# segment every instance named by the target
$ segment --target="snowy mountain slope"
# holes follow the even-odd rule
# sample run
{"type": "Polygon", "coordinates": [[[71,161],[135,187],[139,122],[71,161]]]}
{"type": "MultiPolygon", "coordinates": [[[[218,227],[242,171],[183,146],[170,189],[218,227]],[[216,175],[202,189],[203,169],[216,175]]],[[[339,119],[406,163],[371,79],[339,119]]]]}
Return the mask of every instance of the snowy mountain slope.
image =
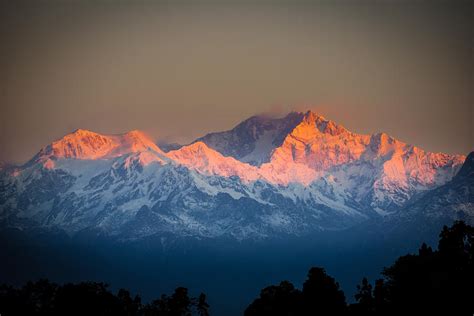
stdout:
{"type": "Polygon", "coordinates": [[[429,192],[420,198],[407,205],[404,210],[395,215],[404,218],[413,218],[419,220],[441,221],[463,220],[471,224],[474,224],[474,152],[471,152],[467,157],[461,169],[452,180],[441,186],[429,192]]]}
{"type": "Polygon", "coordinates": [[[174,161],[187,167],[190,169],[196,170],[204,174],[221,176],[226,177],[237,176],[242,180],[247,182],[254,181],[261,178],[258,173],[258,168],[239,161],[231,157],[226,157],[216,151],[211,149],[204,142],[195,142],[190,145],[181,147],[180,149],[168,152],[167,155],[169,157],[174,161]]]}
{"type": "Polygon", "coordinates": [[[76,233],[85,229],[97,229],[112,235],[125,235],[132,238],[167,232],[182,235],[211,237],[229,235],[239,239],[248,237],[263,238],[277,232],[298,234],[322,227],[340,227],[341,223],[362,220],[362,216],[350,208],[345,208],[343,212],[332,210],[323,203],[331,200],[330,196],[316,200],[297,201],[295,189],[283,192],[264,182],[255,182],[250,186],[245,185],[236,177],[207,176],[173,163],[166,164],[154,163],[145,166],[139,163],[128,163],[137,153],[111,160],[85,161],[57,160],[52,170],[38,164],[24,171],[5,187],[16,188],[8,194],[2,185],[2,205],[0,209],[0,218],[6,219],[14,213],[14,217],[31,219],[43,227],[59,227],[70,233],[76,233]],[[353,216],[346,216],[347,209],[357,214],[353,216]],[[78,169],[84,171],[80,175],[78,169]]]}
{"type": "Polygon", "coordinates": [[[412,201],[449,182],[460,168],[465,157],[430,153],[392,138],[385,134],[358,135],[311,112],[290,114],[283,119],[252,118],[240,124],[232,131],[206,135],[204,139],[165,153],[142,132],[134,131],[120,135],[103,135],[84,130],[78,130],[46,146],[29,162],[23,166],[2,171],[0,178],[0,224],[27,229],[31,223],[47,228],[60,228],[72,234],[85,230],[96,230],[109,235],[131,239],[166,233],[181,236],[204,237],[230,236],[237,239],[254,238],[269,238],[282,233],[300,235],[319,230],[343,229],[364,221],[388,215],[395,216],[412,201]]]}

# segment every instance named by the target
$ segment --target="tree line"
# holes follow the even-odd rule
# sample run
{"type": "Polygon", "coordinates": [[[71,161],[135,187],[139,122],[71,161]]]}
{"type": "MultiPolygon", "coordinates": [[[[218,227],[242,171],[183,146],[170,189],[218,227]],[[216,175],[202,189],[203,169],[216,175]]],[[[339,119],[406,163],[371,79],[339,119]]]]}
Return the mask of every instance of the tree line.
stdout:
{"type": "MultiPolygon", "coordinates": [[[[295,316],[318,315],[434,315],[474,315],[474,228],[458,220],[451,227],[443,226],[436,251],[424,243],[416,254],[405,255],[397,259],[393,265],[384,269],[381,278],[372,283],[365,277],[358,286],[354,303],[348,304],[344,293],[335,279],[326,273],[325,268],[315,267],[311,268],[301,289],[297,289],[291,282],[285,281],[262,289],[259,296],[245,309],[244,316],[295,316]]],[[[209,315],[210,307],[203,292],[197,297],[190,297],[187,288],[179,287],[170,295],[164,295],[144,305],[139,295],[132,297],[128,290],[121,289],[115,294],[110,291],[107,284],[92,282],[59,285],[45,280],[29,282],[19,289],[6,285],[0,286],[0,312],[1,316],[20,315],[94,315],[141,316],[187,316],[194,315],[205,316],[209,315]]]]}
{"type": "Polygon", "coordinates": [[[147,304],[143,304],[141,298],[137,295],[132,297],[129,291],[125,289],[118,290],[117,294],[113,294],[106,283],[90,282],[83,282],[76,284],[69,283],[61,285],[43,279],[36,282],[30,282],[18,289],[5,285],[0,286],[0,312],[1,316],[18,315],[48,315],[55,316],[64,315],[81,316],[88,315],[133,316],[177,316],[190,315],[209,316],[209,305],[206,300],[206,296],[203,292],[197,297],[190,297],[186,288],[182,287],[177,287],[172,295],[163,295],[147,304]]]}
{"type": "Polygon", "coordinates": [[[328,275],[323,268],[311,268],[301,290],[297,289],[289,281],[283,281],[278,285],[269,286],[261,290],[260,296],[251,303],[245,311],[245,316],[257,316],[338,315],[461,315],[472,316],[474,312],[474,227],[467,225],[459,220],[450,227],[444,227],[441,232],[437,251],[423,243],[417,254],[406,255],[397,259],[393,265],[384,269],[382,273],[383,278],[376,280],[372,285],[365,277],[357,287],[354,304],[347,304],[345,296],[335,279],[328,275]]]}

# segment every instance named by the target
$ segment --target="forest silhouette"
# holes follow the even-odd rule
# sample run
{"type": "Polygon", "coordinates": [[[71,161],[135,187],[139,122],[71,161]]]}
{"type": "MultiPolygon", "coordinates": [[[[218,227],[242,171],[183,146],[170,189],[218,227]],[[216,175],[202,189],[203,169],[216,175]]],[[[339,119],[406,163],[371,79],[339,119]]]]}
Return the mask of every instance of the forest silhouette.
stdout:
{"type": "MultiPolygon", "coordinates": [[[[417,254],[411,254],[400,257],[390,266],[383,270],[382,277],[372,284],[367,278],[363,278],[357,289],[355,296],[355,303],[347,304],[346,298],[337,281],[326,273],[325,268],[315,267],[310,269],[301,290],[288,281],[262,288],[259,296],[245,309],[244,316],[353,315],[474,315],[474,228],[459,220],[450,227],[444,226],[439,236],[438,250],[434,250],[426,244],[422,244],[417,254]]],[[[205,294],[201,293],[198,297],[190,297],[187,288],[179,287],[170,295],[163,295],[159,298],[145,304],[138,295],[132,296],[128,290],[120,289],[116,294],[112,293],[107,284],[94,282],[87,282],[59,285],[44,279],[34,282],[29,282],[19,289],[5,284],[0,286],[0,312],[1,316],[20,315],[73,315],[178,316],[193,315],[206,316],[212,313],[205,294]]]]}

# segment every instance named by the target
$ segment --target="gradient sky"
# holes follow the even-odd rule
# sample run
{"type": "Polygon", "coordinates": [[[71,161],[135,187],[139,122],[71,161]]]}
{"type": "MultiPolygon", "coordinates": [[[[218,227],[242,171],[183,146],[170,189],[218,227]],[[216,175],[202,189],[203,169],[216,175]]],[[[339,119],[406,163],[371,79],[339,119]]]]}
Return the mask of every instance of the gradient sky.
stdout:
{"type": "Polygon", "coordinates": [[[79,127],[103,133],[118,133],[141,128],[157,139],[187,142],[208,132],[229,129],[242,120],[257,113],[270,112],[277,115],[294,109],[305,110],[310,108],[356,132],[369,133],[384,131],[401,140],[429,150],[465,154],[474,149],[473,76],[474,68],[473,2],[381,0],[377,2],[326,1],[313,4],[262,1],[252,5],[196,3],[192,5],[132,1],[84,2],[63,1],[3,2],[0,10],[0,160],[22,162],[30,158],[44,145],[79,127]]]}

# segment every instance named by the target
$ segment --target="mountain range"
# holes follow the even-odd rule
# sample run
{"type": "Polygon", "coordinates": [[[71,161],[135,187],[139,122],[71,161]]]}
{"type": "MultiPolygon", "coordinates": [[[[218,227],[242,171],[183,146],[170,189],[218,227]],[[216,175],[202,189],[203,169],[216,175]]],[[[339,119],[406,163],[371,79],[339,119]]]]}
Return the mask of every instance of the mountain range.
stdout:
{"type": "Polygon", "coordinates": [[[473,174],[474,154],[468,156],[429,152],[398,140],[384,133],[364,135],[351,132],[342,126],[309,110],[305,113],[293,112],[279,119],[262,115],[249,118],[228,131],[207,134],[187,145],[157,144],[142,131],[132,131],[119,135],[104,135],[87,130],[79,129],[44,147],[28,162],[20,166],[0,165],[0,227],[55,229],[64,231],[71,235],[86,231],[126,240],[134,240],[152,236],[173,236],[199,238],[229,237],[237,240],[270,238],[289,235],[300,236],[320,231],[338,231],[373,221],[398,223],[402,220],[428,220],[439,218],[447,221],[460,218],[474,222],[473,174]]]}

